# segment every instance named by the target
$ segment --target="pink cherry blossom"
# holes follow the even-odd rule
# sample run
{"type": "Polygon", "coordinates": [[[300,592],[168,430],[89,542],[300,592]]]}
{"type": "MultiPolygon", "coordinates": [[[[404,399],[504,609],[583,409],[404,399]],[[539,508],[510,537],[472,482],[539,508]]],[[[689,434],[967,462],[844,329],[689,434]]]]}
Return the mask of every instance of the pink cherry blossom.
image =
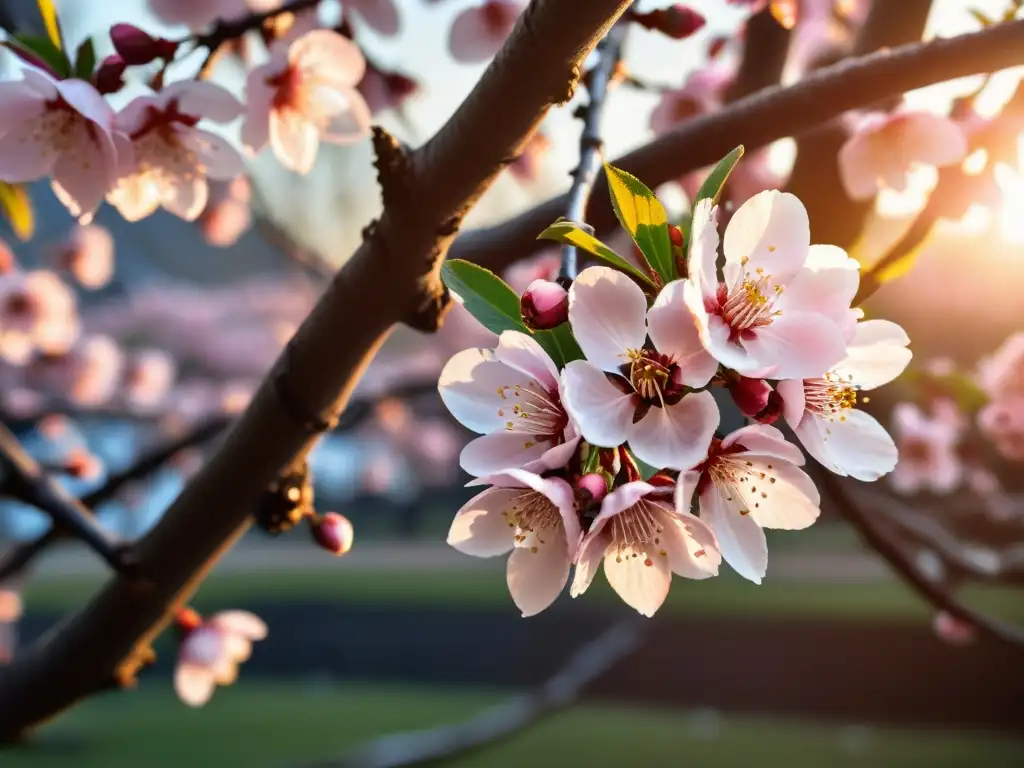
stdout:
{"type": "Polygon", "coordinates": [[[635,456],[656,468],[688,468],[703,458],[721,416],[710,392],[685,393],[688,387],[705,387],[717,369],[717,363],[703,349],[691,314],[682,298],[682,280],[666,285],[649,311],[643,291],[626,274],[604,267],[584,269],[570,289],[569,321],[586,360],[570,362],[563,371],[564,402],[586,441],[601,447],[616,447],[628,441],[635,456]],[[649,334],[654,346],[646,345],[649,334]]]}
{"type": "Polygon", "coordinates": [[[246,121],[243,127],[243,140],[249,151],[258,152],[269,143],[279,161],[286,167],[298,173],[307,173],[313,166],[321,140],[337,144],[357,141],[368,135],[371,115],[369,108],[356,87],[365,72],[365,61],[359,49],[348,39],[330,30],[314,30],[291,43],[275,46],[269,63],[250,72],[247,83],[246,121]]]}
{"type": "Polygon", "coordinates": [[[367,69],[365,75],[358,85],[358,90],[366,102],[371,113],[375,115],[388,109],[397,108],[403,105],[406,100],[418,91],[419,85],[415,80],[398,72],[386,71],[374,66],[372,62],[367,62],[367,69]]]}
{"type": "Polygon", "coordinates": [[[91,289],[101,288],[109,282],[114,272],[114,240],[107,229],[98,225],[77,225],[69,234],[65,241],[57,250],[58,261],[61,267],[69,272],[74,279],[84,287],[91,289]]]}
{"type": "Polygon", "coordinates": [[[700,518],[714,531],[723,557],[741,576],[759,584],[766,573],[768,556],[764,528],[800,530],[812,525],[819,516],[820,498],[812,480],[799,468],[805,461],[799,449],[787,442],[776,428],[765,425],[752,425],[737,430],[720,441],[716,440],[706,461],[680,476],[676,491],[677,510],[688,512],[695,496],[700,502],[700,518]]]}
{"type": "Polygon", "coordinates": [[[532,616],[546,609],[562,591],[568,579],[569,569],[582,534],[577,515],[573,490],[565,480],[555,477],[545,479],[527,471],[514,469],[486,479],[493,485],[469,501],[458,511],[448,534],[448,544],[463,553],[478,557],[494,557],[511,551],[507,566],[507,581],[512,598],[524,616],[532,616]]]}
{"type": "Polygon", "coordinates": [[[652,617],[668,596],[672,574],[692,579],[704,579],[717,575],[721,559],[714,533],[707,524],[686,511],[677,511],[663,488],[635,480],[619,487],[602,500],[599,512],[579,546],[574,577],[570,592],[573,598],[583,594],[591,583],[602,560],[606,578],[625,603],[645,616],[652,617]]]}
{"type": "Polygon", "coordinates": [[[522,182],[531,182],[538,178],[543,162],[551,151],[552,142],[545,133],[538,131],[527,141],[514,162],[509,165],[509,170],[512,175],[522,182]]]}
{"type": "Polygon", "coordinates": [[[195,707],[205,704],[212,695],[216,685],[231,685],[237,677],[238,665],[249,658],[252,642],[264,639],[268,632],[264,622],[252,613],[234,610],[217,613],[207,620],[202,619],[194,612],[186,609],[179,612],[176,626],[183,635],[179,648],[174,680],[175,692],[185,704],[195,707]]]}
{"type": "Polygon", "coordinates": [[[893,410],[893,433],[899,453],[898,463],[888,479],[899,493],[910,494],[926,490],[941,494],[951,493],[960,485],[963,479],[963,466],[956,450],[962,433],[955,425],[942,418],[932,418],[913,403],[906,402],[897,404],[893,410]]]}
{"type": "Polygon", "coordinates": [[[157,94],[137,97],[117,115],[117,127],[131,138],[136,160],[107,198],[128,221],[137,221],[151,214],[161,207],[185,220],[194,220],[206,206],[209,195],[207,177],[227,181],[243,172],[242,158],[232,145],[222,137],[196,127],[203,118],[219,123],[231,122],[239,113],[242,107],[233,96],[220,87],[204,81],[181,81],[169,85],[157,94]]]}
{"type": "Polygon", "coordinates": [[[968,646],[974,643],[977,638],[977,633],[975,627],[969,623],[959,620],[945,611],[939,611],[933,616],[932,627],[937,636],[949,644],[956,646],[968,646]]]}
{"type": "Polygon", "coordinates": [[[899,192],[905,190],[907,173],[915,163],[940,167],[954,164],[963,160],[968,151],[967,135],[959,124],[947,117],[927,112],[900,111],[892,114],[872,113],[863,117],[852,135],[840,150],[838,160],[841,180],[848,196],[855,200],[870,199],[884,186],[899,192]]]}
{"type": "Polygon", "coordinates": [[[850,340],[848,357],[821,377],[779,381],[776,389],[783,398],[784,415],[805,449],[824,467],[837,474],[865,481],[873,481],[893,470],[898,458],[897,447],[886,431],[873,416],[857,408],[858,391],[874,389],[891,381],[901,374],[910,361],[909,338],[900,326],[886,320],[869,320],[857,323],[850,340]]]}
{"type": "Polygon", "coordinates": [[[166,398],[174,382],[176,374],[176,366],[173,356],[164,350],[148,349],[137,352],[129,362],[124,382],[124,396],[130,407],[142,410],[151,410],[160,405],[166,398]]]}
{"type": "Polygon", "coordinates": [[[536,280],[553,281],[557,278],[561,262],[561,253],[556,249],[545,249],[535,256],[515,262],[505,270],[504,277],[505,281],[516,293],[521,294],[536,280]]]}
{"type": "Polygon", "coordinates": [[[707,198],[698,205],[693,219],[687,281],[683,295],[695,318],[702,344],[719,363],[744,375],[789,378],[821,376],[846,356],[845,334],[851,318],[850,304],[858,287],[859,273],[846,265],[854,263],[836,246],[811,245],[807,211],[794,195],[771,190],[752,196],[735,212],[726,229],[723,242],[725,256],[724,281],[718,280],[716,267],[719,239],[717,229],[717,210],[707,198]]]}
{"type": "Polygon", "coordinates": [[[229,182],[216,182],[210,185],[210,199],[198,222],[201,232],[208,243],[217,247],[231,247],[250,227],[252,222],[250,181],[244,176],[239,176],[229,182]]]}
{"type": "Polygon", "coordinates": [[[117,179],[120,170],[130,157],[131,149],[124,137],[114,130],[114,112],[95,88],[87,82],[74,79],[58,81],[42,70],[25,68],[20,81],[0,82],[0,179],[9,182],[27,182],[51,176],[55,194],[74,216],[85,224],[90,220],[117,179]]]}
{"type": "Polygon", "coordinates": [[[682,88],[665,90],[658,105],[651,114],[650,127],[656,135],[666,133],[677,125],[699,115],[712,111],[721,105],[726,91],[733,81],[734,77],[733,68],[715,64],[695,70],[687,79],[682,88]]]}
{"type": "Polygon", "coordinates": [[[525,5],[524,0],[483,0],[483,2],[465,9],[454,19],[449,38],[449,48],[456,61],[472,63],[487,61],[499,50],[513,28],[525,5]]]}
{"type": "Polygon", "coordinates": [[[493,352],[483,349],[467,349],[452,357],[441,372],[438,387],[442,399],[449,410],[464,426],[483,435],[468,443],[460,457],[460,465],[469,473],[478,476],[491,475],[507,468],[522,468],[537,472],[563,467],[575,451],[580,438],[564,407],[557,367],[536,341],[523,333],[507,331],[502,333],[493,352]]]}
{"type": "Polygon", "coordinates": [[[993,400],[1016,397],[1024,397],[1024,332],[1017,332],[1009,336],[994,352],[979,362],[977,380],[979,385],[993,400]]]}
{"type": "Polygon", "coordinates": [[[53,355],[65,354],[77,340],[80,328],[74,294],[55,273],[44,269],[30,272],[0,275],[0,357],[15,365],[24,364],[35,351],[53,355]]]}
{"type": "Polygon", "coordinates": [[[984,406],[978,414],[977,421],[981,433],[995,444],[996,449],[1006,458],[1015,461],[1024,461],[1024,396],[1012,396],[995,400],[984,406]]]}

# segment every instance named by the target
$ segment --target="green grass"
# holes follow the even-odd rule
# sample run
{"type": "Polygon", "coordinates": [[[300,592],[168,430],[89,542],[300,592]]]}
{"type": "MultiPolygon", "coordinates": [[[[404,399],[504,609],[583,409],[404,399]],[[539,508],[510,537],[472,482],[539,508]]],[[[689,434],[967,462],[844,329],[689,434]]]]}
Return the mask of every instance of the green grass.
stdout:
{"type": "MultiPolygon", "coordinates": [[[[278,766],[337,755],[363,740],[384,733],[420,728],[461,720],[500,698],[500,694],[420,688],[247,683],[219,691],[207,707],[195,711],[178,704],[165,682],[152,680],[148,689],[91,700],[40,733],[33,744],[3,754],[0,763],[6,768],[158,768],[187,765],[278,766]]],[[[451,763],[462,768],[577,765],[593,768],[652,765],[725,766],[870,766],[874,768],[973,768],[978,765],[1007,766],[1024,764],[1024,743],[984,734],[867,729],[745,717],[718,718],[706,715],[606,706],[584,706],[556,715],[514,738],[451,763]]]]}
{"type": "MultiPolygon", "coordinates": [[[[192,604],[201,610],[298,600],[384,605],[453,606],[514,611],[500,566],[492,570],[362,571],[240,572],[215,573],[204,583],[192,604]]],[[[928,607],[913,593],[896,581],[836,582],[768,578],[759,586],[743,580],[728,571],[717,578],[701,582],[675,579],[663,613],[711,616],[748,616],[906,619],[918,621],[932,615],[928,607]]],[[[65,611],[82,603],[101,585],[99,579],[76,577],[72,578],[41,578],[30,581],[25,592],[29,611],[65,611]]],[[[987,589],[975,590],[971,600],[1011,619],[1024,620],[1024,602],[1014,593],[987,589]]],[[[598,606],[618,599],[600,576],[590,590],[575,603],[598,606]]]]}

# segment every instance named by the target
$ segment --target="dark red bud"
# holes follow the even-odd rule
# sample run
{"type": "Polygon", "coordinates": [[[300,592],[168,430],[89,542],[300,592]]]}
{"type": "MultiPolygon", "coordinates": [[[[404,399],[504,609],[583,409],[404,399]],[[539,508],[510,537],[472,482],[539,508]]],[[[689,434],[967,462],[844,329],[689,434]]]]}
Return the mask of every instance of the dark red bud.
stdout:
{"type": "Polygon", "coordinates": [[[187,634],[202,625],[203,621],[201,615],[193,609],[188,607],[183,607],[178,609],[175,615],[175,626],[182,635],[187,634]]]}
{"type": "Polygon", "coordinates": [[[333,512],[329,512],[310,522],[311,533],[315,541],[323,548],[339,556],[346,554],[352,547],[354,535],[353,527],[349,520],[341,515],[333,512]]]}
{"type": "Polygon", "coordinates": [[[669,235],[673,246],[680,248],[684,246],[684,236],[681,228],[674,225],[669,225],[669,235]]]}
{"type": "Polygon", "coordinates": [[[656,10],[646,13],[634,13],[632,18],[642,26],[648,29],[658,31],[674,39],[684,39],[690,37],[706,25],[706,19],[701,13],[683,4],[676,4],[668,8],[656,10]]]}
{"type": "Polygon", "coordinates": [[[568,308],[569,302],[567,289],[557,283],[541,279],[532,282],[524,293],[521,300],[521,312],[525,325],[534,330],[547,330],[557,327],[568,320],[568,308]]]}
{"type": "Polygon", "coordinates": [[[117,53],[105,58],[93,76],[93,84],[102,95],[119,92],[125,85],[123,77],[126,67],[124,60],[117,53]]]}
{"type": "Polygon", "coordinates": [[[761,379],[748,378],[741,375],[737,375],[729,380],[728,387],[734,401],[744,415],[748,417],[754,417],[767,407],[770,395],[773,390],[768,383],[761,379]]]}
{"type": "Polygon", "coordinates": [[[776,391],[772,390],[769,395],[767,404],[764,409],[757,413],[753,418],[760,423],[768,425],[772,424],[780,418],[783,413],[784,407],[784,401],[780,394],[776,391]]]}
{"type": "Polygon", "coordinates": [[[178,42],[152,36],[133,25],[121,23],[113,26],[110,31],[110,36],[115,49],[126,65],[133,66],[144,65],[156,60],[161,59],[168,61],[174,58],[178,47],[178,42]]]}

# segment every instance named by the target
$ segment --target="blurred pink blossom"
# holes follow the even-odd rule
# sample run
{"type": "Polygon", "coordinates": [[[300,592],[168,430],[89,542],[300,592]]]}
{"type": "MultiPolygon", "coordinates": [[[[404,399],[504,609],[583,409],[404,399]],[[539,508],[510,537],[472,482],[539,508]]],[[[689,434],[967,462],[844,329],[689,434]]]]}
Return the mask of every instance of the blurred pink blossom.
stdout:
{"type": "Polygon", "coordinates": [[[137,353],[129,364],[124,384],[125,398],[131,406],[144,410],[153,408],[159,405],[167,395],[174,381],[176,374],[176,366],[173,357],[165,351],[156,349],[148,349],[137,353]]]}
{"type": "Polygon", "coordinates": [[[1024,396],[1024,332],[1017,332],[1009,336],[994,352],[979,363],[977,378],[979,386],[993,399],[1024,396]]]}
{"type": "Polygon", "coordinates": [[[57,355],[66,353],[78,337],[79,325],[74,294],[56,274],[47,270],[38,270],[26,273],[16,272],[0,276],[0,357],[15,365],[25,364],[34,351],[57,355]]]}
{"type": "Polygon", "coordinates": [[[281,5],[281,0],[149,0],[150,11],[166,24],[183,24],[194,30],[199,30],[209,26],[219,20],[230,20],[239,18],[251,12],[259,12],[271,10],[281,5]]]}
{"type": "Polygon", "coordinates": [[[357,86],[373,115],[388,109],[400,107],[405,101],[419,90],[419,84],[414,80],[397,72],[385,71],[375,66],[371,62],[367,62],[366,73],[357,86]]]}
{"type": "Polygon", "coordinates": [[[898,462],[890,477],[890,482],[899,493],[910,494],[926,490],[939,494],[950,493],[958,488],[963,478],[963,466],[956,450],[960,439],[960,429],[948,420],[932,417],[922,411],[917,405],[905,402],[897,404],[893,411],[893,436],[899,452],[898,462]]]}
{"type": "Polygon", "coordinates": [[[529,182],[535,180],[539,175],[542,164],[552,148],[551,140],[543,132],[537,131],[527,142],[514,162],[508,168],[514,177],[523,182],[529,182]]]}
{"type": "Polygon", "coordinates": [[[386,36],[393,36],[399,32],[399,15],[395,0],[345,0],[346,10],[350,9],[354,11],[358,17],[379,33],[386,36]]]}
{"type": "Polygon", "coordinates": [[[457,15],[453,22],[449,37],[449,48],[456,61],[472,63],[483,62],[490,58],[498,51],[513,28],[525,5],[524,0],[484,0],[482,4],[469,7],[457,15]]]}
{"type": "Polygon", "coordinates": [[[247,176],[240,176],[229,182],[215,182],[210,185],[210,199],[199,219],[199,226],[206,242],[217,247],[231,247],[250,227],[252,222],[251,207],[251,187],[247,176]]]}
{"type": "Polygon", "coordinates": [[[996,448],[1005,458],[1015,461],[1024,461],[1024,396],[1012,396],[998,399],[989,403],[978,413],[977,422],[980,430],[985,437],[993,442],[996,448]]]}
{"type": "Polygon", "coordinates": [[[109,282],[114,272],[114,241],[109,231],[102,226],[91,224],[78,226],[72,229],[65,241],[57,249],[57,257],[60,267],[68,272],[83,287],[91,289],[101,288],[109,282]]]}
{"type": "Polygon", "coordinates": [[[236,610],[219,612],[206,621],[189,608],[178,611],[176,625],[181,635],[174,681],[175,690],[180,699],[189,706],[200,706],[206,703],[212,695],[216,685],[231,685],[236,678],[239,664],[250,658],[252,642],[264,639],[268,632],[264,622],[252,613],[236,610]]]}
{"type": "Polygon", "coordinates": [[[88,408],[93,408],[109,403],[117,392],[123,368],[123,359],[120,349],[114,340],[106,336],[97,335],[85,337],[66,355],[43,355],[36,358],[28,368],[29,378],[43,391],[63,396],[77,405],[88,408]]]}
{"type": "Polygon", "coordinates": [[[514,262],[505,272],[504,276],[505,280],[516,293],[522,294],[530,284],[537,280],[545,280],[552,281],[556,279],[560,268],[561,256],[557,249],[549,249],[541,252],[535,256],[514,262]]]}

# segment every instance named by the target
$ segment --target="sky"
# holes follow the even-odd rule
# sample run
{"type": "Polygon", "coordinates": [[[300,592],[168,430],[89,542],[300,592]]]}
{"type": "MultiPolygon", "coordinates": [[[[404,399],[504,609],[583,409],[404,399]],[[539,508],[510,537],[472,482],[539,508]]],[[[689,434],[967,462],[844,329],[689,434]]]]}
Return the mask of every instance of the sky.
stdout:
{"type": "MultiPolygon", "coordinates": [[[[331,259],[340,260],[358,243],[359,232],[379,207],[368,141],[348,147],[328,149],[310,177],[297,177],[284,171],[267,155],[253,165],[254,179],[277,222],[331,259]]],[[[424,78],[424,92],[408,102],[404,120],[393,114],[380,116],[380,123],[413,146],[422,142],[442,125],[479,78],[485,67],[458,65],[446,54],[447,34],[451,18],[464,7],[480,0],[452,0],[428,6],[420,0],[397,0],[403,13],[403,29],[396,38],[382,39],[367,29],[361,38],[371,58],[387,69],[395,69],[424,78]]],[[[626,55],[631,71],[643,81],[679,86],[700,63],[710,38],[735,32],[743,13],[721,0],[691,0],[690,5],[705,14],[709,25],[696,36],[684,42],[671,41],[658,34],[636,29],[627,42],[626,55]]],[[[569,170],[574,167],[579,130],[570,107],[552,112],[544,127],[554,146],[539,179],[525,186],[505,175],[479,205],[470,223],[485,223],[503,218],[567,187],[569,170]]],[[[177,35],[185,30],[161,28],[147,11],[145,0],[98,2],[94,0],[56,0],[71,41],[120,21],[131,21],[151,31],[177,35]]],[[[651,139],[647,119],[659,97],[622,87],[611,97],[604,130],[608,157],[614,158],[651,139]]],[[[969,14],[970,7],[997,15],[1007,0],[935,0],[927,35],[952,36],[978,27],[969,14]]],[[[977,80],[970,79],[911,94],[912,105],[941,110],[953,95],[969,90],[977,80]]],[[[918,203],[930,180],[926,173],[918,185],[917,197],[884,200],[885,209],[896,216],[918,203]]],[[[215,76],[237,92],[241,73],[223,67],[215,76]]],[[[665,5],[665,0],[639,0],[638,7],[645,10],[665,5]]],[[[990,108],[998,107],[1000,88],[993,88],[990,108]]],[[[96,40],[101,52],[109,52],[109,42],[101,36],[96,40]]],[[[786,159],[786,146],[782,145],[776,155],[784,163],[786,159]]],[[[1017,75],[1009,75],[1004,82],[1011,85],[1017,75]]]]}

